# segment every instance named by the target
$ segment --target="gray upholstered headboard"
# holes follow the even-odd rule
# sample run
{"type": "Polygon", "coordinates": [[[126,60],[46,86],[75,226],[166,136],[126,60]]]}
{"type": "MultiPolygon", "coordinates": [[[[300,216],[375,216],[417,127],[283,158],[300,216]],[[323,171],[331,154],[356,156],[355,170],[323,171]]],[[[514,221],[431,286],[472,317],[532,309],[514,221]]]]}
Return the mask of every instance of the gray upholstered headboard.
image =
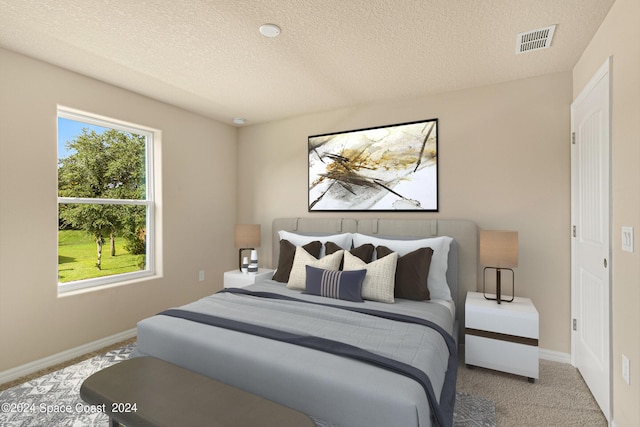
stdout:
{"type": "Polygon", "coordinates": [[[477,227],[474,222],[466,220],[447,220],[437,219],[421,220],[327,218],[278,218],[273,220],[272,229],[272,259],[276,264],[279,254],[279,240],[278,231],[283,230],[307,234],[334,234],[354,232],[382,237],[417,238],[444,236],[452,237],[454,241],[449,258],[449,266],[447,274],[447,280],[452,291],[452,296],[456,303],[456,315],[460,329],[464,327],[464,305],[466,293],[477,289],[478,235],[477,227]]]}

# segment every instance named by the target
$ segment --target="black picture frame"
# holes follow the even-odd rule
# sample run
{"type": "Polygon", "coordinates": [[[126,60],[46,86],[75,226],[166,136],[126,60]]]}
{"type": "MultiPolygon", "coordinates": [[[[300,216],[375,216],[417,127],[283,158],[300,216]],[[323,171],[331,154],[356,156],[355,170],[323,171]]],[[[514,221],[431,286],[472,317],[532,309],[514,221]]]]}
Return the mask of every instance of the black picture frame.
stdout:
{"type": "Polygon", "coordinates": [[[331,133],[308,136],[308,212],[367,211],[384,211],[439,212],[438,155],[438,118],[425,120],[331,133]]]}

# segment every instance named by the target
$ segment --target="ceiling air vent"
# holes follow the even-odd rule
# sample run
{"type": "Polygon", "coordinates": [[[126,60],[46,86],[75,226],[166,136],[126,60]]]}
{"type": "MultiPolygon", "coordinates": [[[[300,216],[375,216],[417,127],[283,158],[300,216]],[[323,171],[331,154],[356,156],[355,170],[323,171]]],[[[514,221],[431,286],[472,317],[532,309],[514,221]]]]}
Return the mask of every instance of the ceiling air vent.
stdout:
{"type": "Polygon", "coordinates": [[[516,50],[517,54],[525,53],[530,51],[544,49],[550,47],[556,25],[546,27],[518,34],[518,38],[516,50]]]}

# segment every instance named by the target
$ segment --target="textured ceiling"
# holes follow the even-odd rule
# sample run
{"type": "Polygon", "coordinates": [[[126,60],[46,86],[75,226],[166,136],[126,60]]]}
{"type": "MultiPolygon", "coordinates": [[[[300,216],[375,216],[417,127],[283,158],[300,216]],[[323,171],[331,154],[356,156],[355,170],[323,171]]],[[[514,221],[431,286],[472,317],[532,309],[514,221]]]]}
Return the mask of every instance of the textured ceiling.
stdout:
{"type": "Polygon", "coordinates": [[[615,0],[223,0],[0,0],[0,46],[229,123],[234,116],[245,117],[249,124],[383,100],[390,100],[448,91],[571,70],[615,0]],[[557,24],[551,48],[515,55],[517,33],[557,24]],[[283,28],[279,38],[269,39],[259,34],[258,26],[271,21],[283,28]]]}

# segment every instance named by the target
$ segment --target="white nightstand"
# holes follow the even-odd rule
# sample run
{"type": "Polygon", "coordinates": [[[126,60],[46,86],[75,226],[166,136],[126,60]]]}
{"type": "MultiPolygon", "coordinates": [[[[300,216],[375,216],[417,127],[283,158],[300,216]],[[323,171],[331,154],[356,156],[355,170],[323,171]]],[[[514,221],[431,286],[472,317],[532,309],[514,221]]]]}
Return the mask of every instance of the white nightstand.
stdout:
{"type": "Polygon", "coordinates": [[[248,286],[261,281],[272,279],[275,270],[263,268],[259,268],[257,274],[242,273],[241,271],[237,270],[228,271],[224,273],[224,281],[223,283],[225,288],[235,287],[238,288],[248,286]]]}
{"type": "Polygon", "coordinates": [[[533,383],[539,376],[539,351],[538,347],[539,331],[539,318],[537,310],[530,299],[517,297],[511,303],[505,302],[498,304],[494,301],[486,300],[482,293],[468,292],[465,307],[465,362],[469,367],[477,366],[525,376],[533,383]]]}

